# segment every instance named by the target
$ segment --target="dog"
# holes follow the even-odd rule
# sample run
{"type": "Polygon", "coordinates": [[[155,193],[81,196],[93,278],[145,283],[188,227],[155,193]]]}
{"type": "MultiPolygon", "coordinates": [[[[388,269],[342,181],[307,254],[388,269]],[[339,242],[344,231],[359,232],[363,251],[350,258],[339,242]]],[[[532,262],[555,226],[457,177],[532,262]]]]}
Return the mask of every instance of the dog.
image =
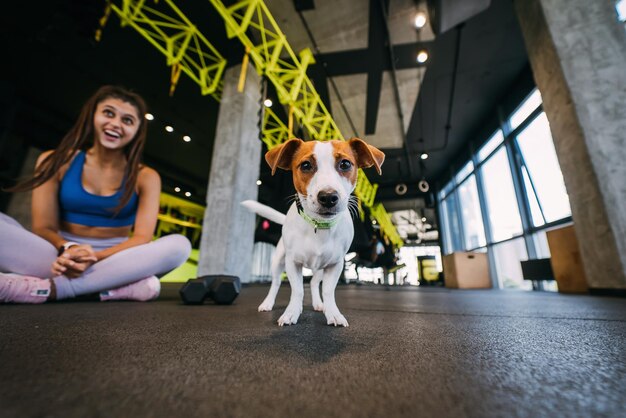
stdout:
{"type": "Polygon", "coordinates": [[[296,324],[302,311],[304,294],[302,268],[306,267],[312,270],[311,289],[313,310],[324,312],[328,325],[348,327],[348,322],[337,306],[335,300],[335,289],[344,266],[344,258],[352,242],[354,232],[349,206],[356,203],[350,196],[356,185],[358,168],[375,167],[379,175],[385,156],[383,152],[356,137],[346,141],[305,141],[295,138],[273,148],[264,155],[273,176],[277,169],[291,170],[296,191],[295,200],[286,215],[255,201],[241,202],[247,209],[283,226],[281,238],[278,243],[271,264],[272,283],[268,294],[258,308],[259,312],[272,310],[280,285],[282,272],[286,271],[291,288],[291,296],[287,307],[278,320],[279,326],[296,324]],[[320,297],[320,282],[322,286],[322,297],[320,297]]]}

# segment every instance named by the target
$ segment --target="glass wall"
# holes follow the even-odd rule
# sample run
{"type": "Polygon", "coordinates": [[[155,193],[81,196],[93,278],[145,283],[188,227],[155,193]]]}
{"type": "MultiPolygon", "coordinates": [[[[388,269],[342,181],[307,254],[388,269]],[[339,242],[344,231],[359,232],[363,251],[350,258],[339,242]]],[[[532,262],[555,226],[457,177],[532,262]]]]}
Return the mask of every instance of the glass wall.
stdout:
{"type": "Polygon", "coordinates": [[[517,109],[510,117],[508,122],[510,131],[518,127],[542,104],[542,101],[540,93],[536,88],[529,96],[517,109]]]}
{"type": "Polygon", "coordinates": [[[509,165],[506,148],[501,146],[484,164],[481,168],[484,190],[486,201],[486,208],[491,227],[491,242],[497,242],[514,237],[521,234],[522,230],[522,225],[517,203],[513,181],[509,165]]]}
{"type": "Polygon", "coordinates": [[[487,159],[498,146],[503,143],[504,137],[501,130],[499,128],[486,142],[480,149],[477,154],[477,159],[479,163],[487,159]]]}
{"type": "MultiPolygon", "coordinates": [[[[473,152],[471,160],[459,164],[441,188],[438,197],[443,253],[448,254],[457,251],[488,251],[494,281],[500,288],[532,289],[532,283],[523,280],[520,261],[532,258],[546,258],[550,256],[544,229],[571,222],[571,212],[568,197],[558,161],[547,118],[543,111],[540,92],[535,88],[501,124],[499,128],[473,152]]],[[[556,290],[556,285],[548,284],[547,290],[556,290]]]]}
{"type": "Polygon", "coordinates": [[[462,248],[460,238],[462,233],[460,229],[459,218],[457,214],[457,197],[455,193],[451,193],[440,202],[440,209],[443,215],[441,218],[443,222],[442,229],[445,236],[444,239],[444,251],[446,254],[463,249],[462,248]]]}
{"type": "Polygon", "coordinates": [[[568,196],[558,162],[546,114],[541,112],[516,138],[521,154],[524,170],[527,198],[535,204],[541,218],[534,221],[536,227],[571,215],[568,196]]]}
{"type": "Polygon", "coordinates": [[[468,250],[486,246],[486,240],[482,218],[477,186],[475,176],[472,174],[458,187],[458,196],[461,203],[461,213],[464,236],[464,249],[468,250]]]}
{"type": "Polygon", "coordinates": [[[528,255],[523,237],[516,239],[507,241],[494,245],[491,250],[493,255],[494,263],[496,270],[496,275],[500,288],[509,289],[514,288],[525,290],[532,290],[532,282],[523,280],[520,260],[528,260],[528,255]]]}

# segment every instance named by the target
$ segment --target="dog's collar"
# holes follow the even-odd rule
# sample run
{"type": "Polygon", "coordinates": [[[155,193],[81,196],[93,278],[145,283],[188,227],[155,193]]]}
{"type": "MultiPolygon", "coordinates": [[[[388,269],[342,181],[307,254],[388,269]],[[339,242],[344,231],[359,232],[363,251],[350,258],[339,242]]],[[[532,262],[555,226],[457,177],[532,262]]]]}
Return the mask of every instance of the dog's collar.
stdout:
{"type": "Polygon", "coordinates": [[[296,199],[296,204],[298,211],[299,215],[308,223],[314,227],[314,232],[316,233],[318,229],[329,229],[336,225],[339,220],[339,216],[329,221],[319,221],[312,218],[305,213],[300,201],[297,197],[296,199]]]}

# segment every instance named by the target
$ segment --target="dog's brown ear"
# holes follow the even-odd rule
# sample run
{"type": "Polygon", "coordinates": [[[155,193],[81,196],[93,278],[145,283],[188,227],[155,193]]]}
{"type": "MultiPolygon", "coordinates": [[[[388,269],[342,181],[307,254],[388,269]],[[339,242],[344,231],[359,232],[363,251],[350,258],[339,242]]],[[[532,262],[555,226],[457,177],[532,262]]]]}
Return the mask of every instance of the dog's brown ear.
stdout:
{"type": "Polygon", "coordinates": [[[291,170],[291,162],[295,153],[302,144],[303,142],[301,139],[295,138],[289,140],[286,142],[273,148],[265,154],[265,159],[271,168],[271,174],[274,175],[277,168],[287,170],[291,170]]]}
{"type": "Polygon", "coordinates": [[[377,148],[367,144],[362,140],[356,137],[350,139],[348,142],[357,157],[357,164],[359,168],[367,168],[374,165],[379,175],[382,173],[381,168],[385,158],[385,154],[377,148]]]}

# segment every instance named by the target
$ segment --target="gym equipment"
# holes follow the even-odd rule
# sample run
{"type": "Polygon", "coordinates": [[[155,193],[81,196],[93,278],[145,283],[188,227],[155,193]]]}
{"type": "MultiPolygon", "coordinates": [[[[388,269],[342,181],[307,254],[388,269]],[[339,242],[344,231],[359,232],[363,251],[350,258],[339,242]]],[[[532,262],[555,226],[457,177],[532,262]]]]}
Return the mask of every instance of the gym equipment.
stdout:
{"type": "Polygon", "coordinates": [[[207,299],[211,299],[217,304],[231,304],[237,297],[241,290],[241,283],[239,277],[226,275],[207,275],[193,279],[189,279],[182,287],[179,292],[184,304],[201,304],[207,299]]]}

